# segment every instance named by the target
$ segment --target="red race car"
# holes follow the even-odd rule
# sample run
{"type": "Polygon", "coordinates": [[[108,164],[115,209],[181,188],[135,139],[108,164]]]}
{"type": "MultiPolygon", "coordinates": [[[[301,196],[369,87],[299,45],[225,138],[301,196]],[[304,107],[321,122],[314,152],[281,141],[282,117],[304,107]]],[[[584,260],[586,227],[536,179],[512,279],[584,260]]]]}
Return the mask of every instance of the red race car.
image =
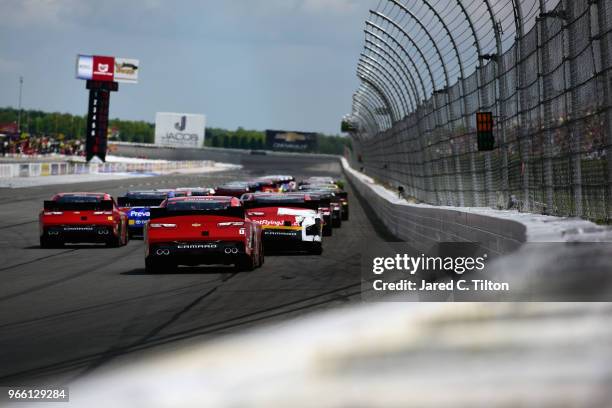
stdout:
{"type": "Polygon", "coordinates": [[[128,241],[128,218],[118,207],[113,197],[105,193],[84,193],[76,192],[56,194],[50,201],[44,201],[44,207],[39,216],[40,244],[41,248],[60,246],[66,243],[105,243],[109,246],[117,246],[126,245],[128,241]]]}
{"type": "Polygon", "coordinates": [[[264,242],[267,248],[280,248],[299,251],[307,251],[312,254],[320,255],[322,251],[322,237],[323,217],[319,210],[321,204],[320,200],[311,198],[309,194],[299,193],[250,193],[243,196],[242,200],[247,212],[247,216],[262,226],[264,242]]]}
{"type": "Polygon", "coordinates": [[[238,270],[252,270],[262,265],[264,261],[261,227],[246,217],[244,209],[237,198],[226,196],[193,196],[166,199],[159,208],[151,208],[149,222],[145,228],[145,266],[147,271],[158,272],[174,268],[179,265],[234,264],[238,270]]]}
{"type": "Polygon", "coordinates": [[[230,196],[239,198],[244,194],[255,190],[256,185],[254,183],[246,182],[229,182],[216,187],[215,190],[215,195],[220,196],[230,196]]]}

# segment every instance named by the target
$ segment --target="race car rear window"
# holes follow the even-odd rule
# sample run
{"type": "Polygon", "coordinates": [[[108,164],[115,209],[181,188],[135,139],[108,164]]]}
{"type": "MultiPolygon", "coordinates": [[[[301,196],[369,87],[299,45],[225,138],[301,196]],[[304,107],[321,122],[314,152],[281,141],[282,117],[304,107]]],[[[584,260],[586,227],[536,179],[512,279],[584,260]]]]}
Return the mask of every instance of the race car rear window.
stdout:
{"type": "Polygon", "coordinates": [[[132,193],[128,193],[127,192],[126,197],[132,199],[163,200],[162,201],[166,198],[166,194],[164,193],[153,193],[139,192],[136,192],[132,193]]]}
{"type": "Polygon", "coordinates": [[[294,203],[300,203],[304,202],[304,197],[299,197],[283,195],[271,195],[269,196],[256,196],[255,199],[256,202],[273,202],[294,203]]]}
{"type": "Polygon", "coordinates": [[[244,189],[248,187],[248,185],[247,184],[237,183],[239,184],[235,184],[231,183],[233,184],[227,184],[219,186],[219,189],[244,189]]]}
{"type": "Polygon", "coordinates": [[[103,197],[102,196],[88,195],[65,195],[59,197],[56,201],[59,203],[96,203],[101,201],[103,197]]]}
{"type": "Polygon", "coordinates": [[[212,210],[219,210],[228,209],[230,206],[229,202],[203,201],[177,201],[175,202],[169,202],[167,205],[166,210],[170,212],[175,211],[177,212],[182,211],[189,211],[212,210]]]}

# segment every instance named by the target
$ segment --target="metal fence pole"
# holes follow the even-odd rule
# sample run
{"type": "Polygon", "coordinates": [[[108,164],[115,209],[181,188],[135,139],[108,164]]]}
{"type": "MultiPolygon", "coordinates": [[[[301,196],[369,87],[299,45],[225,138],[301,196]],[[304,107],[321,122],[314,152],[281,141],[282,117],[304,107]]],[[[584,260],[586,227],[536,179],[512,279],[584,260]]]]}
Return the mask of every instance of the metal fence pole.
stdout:
{"type": "MultiPolygon", "coordinates": [[[[571,120],[567,122],[569,127],[570,149],[573,176],[572,180],[573,190],[574,214],[580,218],[583,214],[582,175],[582,130],[579,126],[576,118],[579,112],[579,104],[580,102],[576,88],[580,82],[577,70],[582,68],[576,65],[577,51],[575,44],[576,41],[571,24],[564,24],[564,31],[567,36],[567,59],[569,66],[569,90],[568,94],[571,108],[568,112],[571,120]]],[[[561,3],[563,12],[569,15],[572,6],[568,0],[563,0],[561,3]]]]}
{"type": "Polygon", "coordinates": [[[612,43],[612,23],[609,19],[612,15],[612,6],[608,0],[599,0],[596,4],[597,10],[598,32],[596,38],[600,41],[601,57],[601,71],[598,76],[598,84],[603,91],[605,109],[604,107],[603,115],[605,119],[604,123],[605,139],[606,177],[606,210],[605,218],[608,222],[612,217],[612,56],[610,50],[612,43]]]}

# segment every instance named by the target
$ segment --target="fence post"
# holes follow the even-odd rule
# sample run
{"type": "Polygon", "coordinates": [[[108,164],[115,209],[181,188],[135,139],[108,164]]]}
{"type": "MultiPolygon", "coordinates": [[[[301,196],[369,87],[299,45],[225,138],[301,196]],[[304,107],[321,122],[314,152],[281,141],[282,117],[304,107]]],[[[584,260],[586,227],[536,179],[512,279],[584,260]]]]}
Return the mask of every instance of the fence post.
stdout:
{"type": "Polygon", "coordinates": [[[538,45],[539,55],[538,63],[542,81],[540,100],[542,111],[543,151],[542,149],[543,161],[543,180],[545,192],[546,208],[548,214],[554,214],[553,179],[552,150],[552,136],[551,127],[553,123],[551,109],[551,104],[549,92],[552,88],[550,68],[549,47],[548,40],[549,42],[548,24],[546,18],[537,19],[536,26],[539,31],[538,45]]]}
{"type": "MultiPolygon", "coordinates": [[[[468,148],[470,164],[470,170],[472,181],[473,206],[478,207],[480,203],[479,196],[477,189],[478,182],[477,181],[475,160],[476,162],[476,154],[473,148],[474,144],[472,139],[470,137],[470,112],[468,112],[467,97],[465,87],[465,77],[462,80],[462,96],[464,111],[463,119],[465,128],[465,134],[468,148]]],[[[479,75],[476,71],[473,75],[479,75]]]]}
{"type": "Polygon", "coordinates": [[[446,188],[446,205],[455,205],[456,203],[452,193],[451,180],[451,175],[449,165],[448,149],[445,147],[451,142],[452,132],[452,128],[451,124],[454,113],[450,100],[450,90],[448,86],[444,92],[445,97],[446,113],[447,120],[445,128],[446,130],[443,152],[444,156],[443,160],[444,170],[444,177],[446,188]]]}
{"type": "Polygon", "coordinates": [[[517,40],[516,47],[517,59],[516,57],[517,71],[517,88],[518,92],[517,103],[517,110],[520,118],[518,128],[518,134],[517,139],[521,164],[520,170],[522,183],[523,197],[521,208],[522,211],[530,211],[529,182],[529,154],[530,150],[527,135],[527,119],[525,111],[528,105],[526,91],[524,88],[525,84],[525,75],[524,46],[525,37],[522,37],[517,40]]]}
{"type": "Polygon", "coordinates": [[[464,192],[462,176],[460,158],[460,149],[451,139],[452,145],[451,147],[454,159],[457,186],[458,194],[459,206],[465,206],[464,196],[464,192]]]}
{"type": "Polygon", "coordinates": [[[604,125],[605,141],[605,155],[607,164],[606,207],[606,220],[612,219],[612,110],[612,56],[609,51],[612,42],[610,38],[611,34],[612,22],[608,20],[608,7],[612,7],[608,0],[600,0],[596,2],[597,7],[598,37],[601,43],[600,49],[601,53],[602,71],[599,76],[601,88],[603,89],[605,110],[604,115],[605,121],[604,125]]]}
{"type": "Polygon", "coordinates": [[[501,200],[498,199],[498,207],[502,208],[506,208],[509,201],[509,176],[508,167],[509,163],[508,156],[508,151],[506,133],[506,124],[508,113],[506,107],[507,100],[509,96],[506,77],[508,70],[504,63],[502,66],[503,55],[499,55],[497,63],[497,80],[499,96],[499,100],[497,104],[499,113],[498,124],[500,132],[501,143],[500,144],[500,154],[501,158],[500,162],[501,172],[501,181],[500,192],[501,200]],[[502,74],[502,70],[503,68],[504,81],[501,80],[502,74]]]}
{"type": "MultiPolygon", "coordinates": [[[[575,120],[577,116],[579,108],[579,99],[575,87],[581,83],[577,73],[580,68],[576,64],[576,49],[572,29],[568,24],[564,24],[564,31],[567,35],[567,43],[568,51],[566,60],[569,61],[569,95],[571,99],[571,112],[566,112],[572,120],[568,121],[570,144],[570,151],[573,174],[573,197],[575,208],[575,215],[579,217],[583,217],[582,170],[582,131],[578,129],[575,120]]],[[[564,0],[560,4],[562,5],[567,17],[575,17],[570,13],[571,7],[570,1],[564,0]]]]}

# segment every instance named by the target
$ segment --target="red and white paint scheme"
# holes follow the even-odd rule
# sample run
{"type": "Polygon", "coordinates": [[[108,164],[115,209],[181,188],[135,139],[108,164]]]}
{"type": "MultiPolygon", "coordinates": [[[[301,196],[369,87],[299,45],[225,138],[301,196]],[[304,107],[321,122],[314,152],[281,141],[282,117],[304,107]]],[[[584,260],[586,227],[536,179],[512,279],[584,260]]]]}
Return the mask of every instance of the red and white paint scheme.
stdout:
{"type": "Polygon", "coordinates": [[[159,272],[174,268],[179,265],[194,265],[233,264],[240,270],[252,270],[262,265],[264,258],[261,227],[246,216],[243,206],[238,198],[226,196],[187,196],[166,199],[158,208],[150,208],[150,220],[145,228],[145,266],[148,271],[159,272]]]}

